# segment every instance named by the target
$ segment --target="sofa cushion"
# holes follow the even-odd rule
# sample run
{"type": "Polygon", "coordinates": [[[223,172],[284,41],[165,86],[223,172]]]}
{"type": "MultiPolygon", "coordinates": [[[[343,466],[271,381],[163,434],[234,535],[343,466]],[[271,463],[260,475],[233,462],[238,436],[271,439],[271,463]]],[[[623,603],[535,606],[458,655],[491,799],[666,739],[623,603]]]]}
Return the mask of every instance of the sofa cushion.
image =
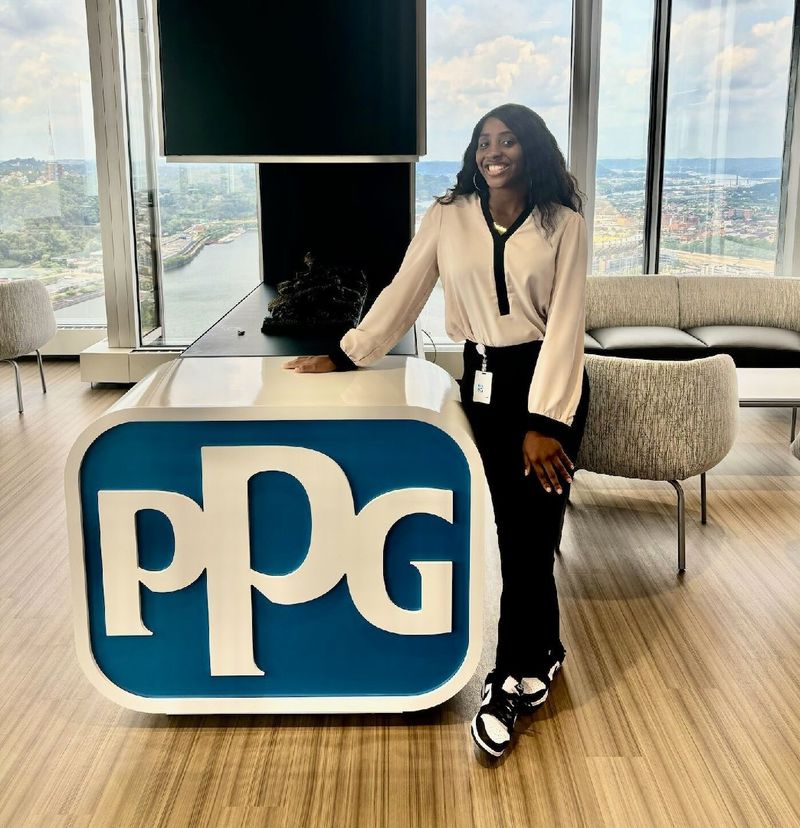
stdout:
{"type": "Polygon", "coordinates": [[[679,359],[696,358],[709,355],[708,347],[692,335],[676,328],[660,326],[619,326],[591,330],[590,334],[602,347],[602,354],[640,358],[667,359],[679,359]]]}
{"type": "Polygon", "coordinates": [[[584,350],[587,352],[602,352],[603,349],[599,342],[597,342],[587,331],[584,335],[584,350]]]}
{"type": "Polygon", "coordinates": [[[711,353],[729,353],[738,367],[789,367],[800,366],[800,333],[782,328],[761,326],[727,325],[699,326],[690,328],[687,332],[708,346],[711,353]]]}
{"type": "Polygon", "coordinates": [[[585,330],[590,331],[594,329],[625,325],[680,327],[678,284],[677,277],[670,275],[639,275],[635,276],[589,276],[586,281],[586,315],[585,330]]]}
{"type": "Polygon", "coordinates": [[[789,277],[691,276],[676,276],[679,296],[680,312],[679,327],[685,330],[701,326],[735,325],[742,326],[768,326],[800,332],[800,278],[789,277]]]}

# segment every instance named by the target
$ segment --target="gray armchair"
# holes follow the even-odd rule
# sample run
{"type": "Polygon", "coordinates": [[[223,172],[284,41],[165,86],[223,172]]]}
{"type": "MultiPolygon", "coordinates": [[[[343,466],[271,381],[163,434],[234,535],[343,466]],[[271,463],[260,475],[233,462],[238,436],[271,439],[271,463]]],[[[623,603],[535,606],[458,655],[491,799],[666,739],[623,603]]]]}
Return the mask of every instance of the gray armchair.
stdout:
{"type": "Polygon", "coordinates": [[[726,456],[734,442],[738,416],[737,379],[734,361],[728,354],[687,361],[668,361],[587,355],[585,363],[591,386],[590,405],[584,437],[577,459],[578,468],[602,474],[669,482],[676,490],[678,498],[678,572],[685,570],[685,516],[683,491],[679,481],[699,474],[701,479],[701,521],[706,524],[706,472],[726,456]]]}
{"type": "Polygon", "coordinates": [[[23,414],[23,404],[19,368],[15,360],[19,357],[35,351],[37,356],[43,392],[47,392],[42,361],[39,349],[52,339],[56,332],[57,326],[51,301],[46,289],[42,283],[34,279],[6,281],[0,283],[0,361],[9,362],[14,368],[19,412],[23,414]]]}

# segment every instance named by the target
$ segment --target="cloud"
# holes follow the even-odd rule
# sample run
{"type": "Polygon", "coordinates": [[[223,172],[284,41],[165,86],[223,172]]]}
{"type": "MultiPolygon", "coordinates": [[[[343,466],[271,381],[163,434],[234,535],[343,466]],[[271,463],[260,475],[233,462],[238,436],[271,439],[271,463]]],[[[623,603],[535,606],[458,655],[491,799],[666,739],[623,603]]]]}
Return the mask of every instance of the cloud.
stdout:
{"type": "Polygon", "coordinates": [[[652,9],[645,4],[621,7],[607,4],[604,10],[601,34],[600,75],[600,94],[598,110],[598,158],[644,157],[646,149],[649,109],[651,63],[652,9]]]}
{"type": "Polygon", "coordinates": [[[474,44],[467,53],[446,59],[440,58],[429,64],[427,90],[429,129],[429,146],[427,155],[432,159],[459,159],[467,145],[475,123],[491,108],[506,102],[518,102],[529,106],[541,115],[563,143],[566,137],[566,115],[569,93],[569,53],[558,40],[543,38],[539,44],[506,34],[474,44]]]}
{"type": "Polygon", "coordinates": [[[82,3],[58,2],[51,0],[0,0],[0,38],[13,36],[27,38],[50,31],[56,31],[82,24],[84,31],[86,27],[84,7],[82,3]]]}
{"type": "Polygon", "coordinates": [[[713,75],[717,76],[721,73],[734,77],[738,74],[739,77],[743,77],[742,70],[746,69],[756,63],[758,52],[756,48],[737,45],[732,45],[721,50],[712,60],[713,75]]]}
{"type": "Polygon", "coordinates": [[[83,90],[89,82],[88,47],[85,14],[82,3],[32,2],[4,2],[0,1],[0,150],[0,158],[21,157],[50,158],[50,132],[52,128],[55,155],[60,158],[82,158],[94,137],[83,134],[87,120],[83,111],[88,102],[83,90]]]}
{"type": "Polygon", "coordinates": [[[504,35],[512,35],[525,40],[545,40],[553,33],[569,35],[571,22],[571,2],[567,0],[505,0],[501,6],[482,0],[428,0],[426,20],[427,38],[429,54],[437,58],[448,59],[471,51],[477,43],[491,41],[504,35]]]}
{"type": "Polygon", "coordinates": [[[781,155],[782,148],[791,42],[791,19],[789,15],[773,20],[763,20],[765,12],[761,4],[740,4],[733,10],[726,6],[695,10],[673,24],[667,120],[667,155],[672,156],[706,156],[781,155]]]}
{"type": "Polygon", "coordinates": [[[758,38],[771,38],[776,36],[785,37],[785,33],[791,30],[792,24],[791,16],[787,15],[777,20],[756,23],[752,28],[753,35],[758,38]]]}
{"type": "Polygon", "coordinates": [[[0,98],[0,109],[16,113],[30,107],[33,102],[33,99],[25,95],[21,95],[13,98],[9,97],[0,98]]]}

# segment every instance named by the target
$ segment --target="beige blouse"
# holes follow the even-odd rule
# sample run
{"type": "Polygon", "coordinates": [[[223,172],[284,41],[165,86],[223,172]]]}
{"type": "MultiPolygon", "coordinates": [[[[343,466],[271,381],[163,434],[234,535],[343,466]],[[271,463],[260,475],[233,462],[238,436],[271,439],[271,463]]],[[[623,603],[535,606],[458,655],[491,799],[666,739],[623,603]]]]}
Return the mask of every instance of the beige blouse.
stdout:
{"type": "Polygon", "coordinates": [[[554,234],[546,238],[538,208],[529,206],[503,234],[495,229],[485,194],[470,193],[445,206],[434,201],[427,210],[393,281],[382,290],[361,322],[342,336],[339,349],[358,367],[368,367],[389,352],[419,316],[439,277],[442,281],[445,304],[445,331],[454,342],[469,340],[494,347],[543,339],[528,395],[528,411],[570,426],[580,400],[583,378],[585,299],[587,264],[586,224],[581,214],[560,205],[554,234]]]}

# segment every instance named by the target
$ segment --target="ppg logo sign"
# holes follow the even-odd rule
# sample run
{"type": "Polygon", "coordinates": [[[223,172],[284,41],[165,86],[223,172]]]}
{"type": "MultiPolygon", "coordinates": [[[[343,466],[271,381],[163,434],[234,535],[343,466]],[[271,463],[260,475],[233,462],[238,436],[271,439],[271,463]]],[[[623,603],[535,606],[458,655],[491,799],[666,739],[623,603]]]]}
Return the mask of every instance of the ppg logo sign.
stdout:
{"type": "Polygon", "coordinates": [[[442,634],[452,630],[452,561],[411,562],[421,575],[421,608],[412,611],[396,605],[387,593],[383,570],[383,551],[386,534],[399,519],[415,513],[430,513],[452,523],[452,491],[426,488],[392,490],[374,498],[356,515],[349,483],[341,468],[327,455],[307,448],[282,446],[202,447],[203,508],[183,494],[157,491],[102,491],[98,494],[106,629],[109,636],[151,635],[141,620],[140,583],[155,592],[172,592],[187,588],[205,572],[211,675],[261,675],[265,673],[254,662],[251,587],[276,604],[301,604],[324,596],[345,577],[352,602],[361,615],[375,627],[402,635],[442,634]],[[309,499],[312,535],[304,560],[293,573],[271,576],[251,569],[250,560],[248,482],[254,475],[270,471],[286,472],[301,483],[309,499]],[[135,525],[135,514],[149,508],[168,517],[175,537],[173,560],[164,570],[152,571],[139,567],[135,525]]]}
{"type": "Polygon", "coordinates": [[[101,432],[75,464],[80,502],[80,562],[72,543],[76,592],[79,651],[85,668],[96,685],[119,702],[139,709],[181,711],[399,710],[426,707],[454,694],[474,669],[477,611],[473,567],[479,543],[471,520],[472,484],[465,456],[454,440],[434,426],[414,420],[367,421],[127,422],[101,432]]]}

